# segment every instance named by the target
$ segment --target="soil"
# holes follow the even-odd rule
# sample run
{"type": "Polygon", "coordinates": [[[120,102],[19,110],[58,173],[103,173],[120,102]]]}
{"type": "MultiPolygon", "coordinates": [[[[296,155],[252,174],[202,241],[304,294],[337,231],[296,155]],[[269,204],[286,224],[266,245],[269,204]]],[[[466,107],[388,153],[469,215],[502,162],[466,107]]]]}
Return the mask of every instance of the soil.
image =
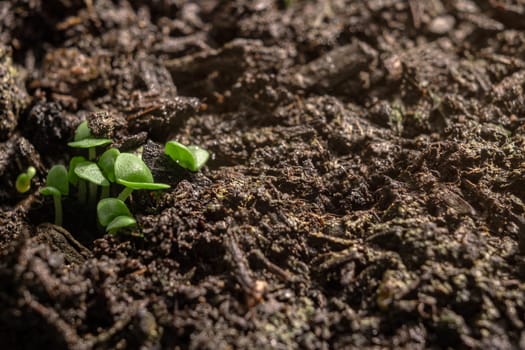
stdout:
{"type": "Polygon", "coordinates": [[[13,0],[0,2],[0,337],[3,349],[307,349],[446,348],[525,349],[525,4],[524,0],[372,0],[368,1],[186,0],[13,0]],[[95,135],[112,138],[121,151],[141,150],[157,181],[169,183],[172,189],[160,192],[135,191],[129,205],[139,224],[134,230],[114,236],[102,234],[92,214],[66,197],[64,228],[47,223],[53,220],[53,202],[39,194],[49,168],[80,153],[67,147],[77,124],[86,119],[95,135]],[[188,173],[163,155],[163,143],[173,139],[208,149],[212,156],[202,172],[188,173]],[[31,164],[38,170],[29,193],[17,194],[14,181],[31,164]]]}

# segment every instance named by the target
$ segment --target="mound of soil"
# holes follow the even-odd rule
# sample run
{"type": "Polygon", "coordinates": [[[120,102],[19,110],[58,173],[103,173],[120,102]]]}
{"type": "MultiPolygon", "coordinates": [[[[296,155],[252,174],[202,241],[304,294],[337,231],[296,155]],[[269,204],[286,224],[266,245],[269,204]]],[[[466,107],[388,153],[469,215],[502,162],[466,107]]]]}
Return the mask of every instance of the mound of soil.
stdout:
{"type": "Polygon", "coordinates": [[[521,0],[371,0],[367,1],[189,0],[16,0],[0,2],[0,317],[0,340],[3,349],[198,349],[461,348],[512,349],[525,347],[525,30],[525,2],[521,0]],[[122,152],[140,149],[156,180],[170,184],[172,189],[159,192],[135,191],[129,204],[139,226],[126,234],[104,236],[91,214],[66,197],[64,228],[47,223],[53,219],[53,202],[39,194],[49,168],[80,153],[67,147],[77,125],[86,119],[95,135],[111,138],[122,152]],[[162,144],[171,139],[209,149],[211,157],[203,171],[190,173],[166,159],[162,144]],[[29,194],[15,192],[15,177],[32,165],[38,170],[29,194]]]}

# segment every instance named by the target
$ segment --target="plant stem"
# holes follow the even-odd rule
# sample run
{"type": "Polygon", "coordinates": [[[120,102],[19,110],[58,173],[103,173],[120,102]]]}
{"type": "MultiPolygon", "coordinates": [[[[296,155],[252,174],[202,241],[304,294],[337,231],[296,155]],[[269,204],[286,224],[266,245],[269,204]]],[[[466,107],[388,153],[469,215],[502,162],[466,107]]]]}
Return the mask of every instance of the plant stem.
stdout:
{"type": "Polygon", "coordinates": [[[102,189],[100,199],[108,198],[110,193],[110,186],[104,186],[106,187],[102,187],[102,189]]]}
{"type": "Polygon", "coordinates": [[[96,155],[96,151],[95,147],[92,147],[88,149],[88,156],[89,160],[93,161],[95,159],[96,155]]]}
{"type": "Polygon", "coordinates": [[[86,193],[87,189],[86,188],[86,184],[84,180],[79,179],[78,188],[78,199],[81,204],[85,204],[86,202],[86,193]]]}
{"type": "Polygon", "coordinates": [[[89,204],[88,202],[89,208],[95,208],[96,203],[97,189],[97,185],[94,183],[90,182],[88,186],[89,186],[89,204]]]}
{"type": "Polygon", "coordinates": [[[127,187],[122,190],[122,191],[118,196],[117,198],[123,201],[123,202],[130,196],[133,191],[133,189],[127,187]]]}
{"type": "Polygon", "coordinates": [[[53,198],[54,202],[55,214],[55,225],[62,226],[62,210],[61,195],[54,195],[53,198]]]}

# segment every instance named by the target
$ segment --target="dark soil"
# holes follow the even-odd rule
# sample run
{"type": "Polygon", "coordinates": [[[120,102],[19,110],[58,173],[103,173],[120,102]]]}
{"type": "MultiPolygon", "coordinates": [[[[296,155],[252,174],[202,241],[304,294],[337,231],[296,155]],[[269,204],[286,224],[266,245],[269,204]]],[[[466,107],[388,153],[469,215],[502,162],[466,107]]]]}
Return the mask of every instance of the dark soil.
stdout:
{"type": "Polygon", "coordinates": [[[207,349],[452,348],[525,349],[525,74],[525,2],[521,0],[458,0],[280,1],[274,0],[200,1],[178,0],[13,0],[0,2],[0,337],[1,349],[207,349]],[[50,167],[79,153],[66,147],[78,123],[87,119],[95,135],[113,138],[120,150],[142,149],[156,179],[173,185],[171,190],[155,193],[135,191],[130,206],[140,227],[119,236],[102,235],[92,216],[67,198],[64,229],[47,223],[53,219],[53,203],[38,192],[50,167]],[[213,156],[201,173],[187,173],[162,155],[162,144],[170,139],[207,148],[213,156]],[[29,194],[16,193],[13,181],[31,164],[39,171],[29,194]]]}

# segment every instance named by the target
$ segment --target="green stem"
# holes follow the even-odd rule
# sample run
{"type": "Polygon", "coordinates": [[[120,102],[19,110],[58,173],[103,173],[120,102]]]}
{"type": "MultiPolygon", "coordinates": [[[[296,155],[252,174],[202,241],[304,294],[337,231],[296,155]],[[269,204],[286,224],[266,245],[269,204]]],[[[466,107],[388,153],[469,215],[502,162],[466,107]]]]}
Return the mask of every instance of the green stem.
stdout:
{"type": "Polygon", "coordinates": [[[95,208],[96,203],[97,191],[97,186],[95,183],[89,182],[89,202],[88,204],[89,208],[95,208]]]}
{"type": "Polygon", "coordinates": [[[81,204],[85,204],[86,202],[86,194],[87,189],[86,188],[86,184],[84,180],[79,179],[78,186],[78,199],[81,204]]]}
{"type": "Polygon", "coordinates": [[[110,191],[110,186],[104,186],[106,187],[102,187],[101,195],[100,198],[101,200],[109,197],[110,191]]]}
{"type": "Polygon", "coordinates": [[[133,191],[133,189],[127,187],[122,190],[122,192],[116,197],[124,202],[130,196],[133,191]]]}
{"type": "Polygon", "coordinates": [[[54,195],[53,197],[54,201],[55,215],[55,225],[62,226],[62,210],[61,195],[54,195]]]}
{"type": "Polygon", "coordinates": [[[92,147],[88,149],[88,156],[89,160],[93,161],[96,157],[96,151],[95,147],[92,147]]]}

